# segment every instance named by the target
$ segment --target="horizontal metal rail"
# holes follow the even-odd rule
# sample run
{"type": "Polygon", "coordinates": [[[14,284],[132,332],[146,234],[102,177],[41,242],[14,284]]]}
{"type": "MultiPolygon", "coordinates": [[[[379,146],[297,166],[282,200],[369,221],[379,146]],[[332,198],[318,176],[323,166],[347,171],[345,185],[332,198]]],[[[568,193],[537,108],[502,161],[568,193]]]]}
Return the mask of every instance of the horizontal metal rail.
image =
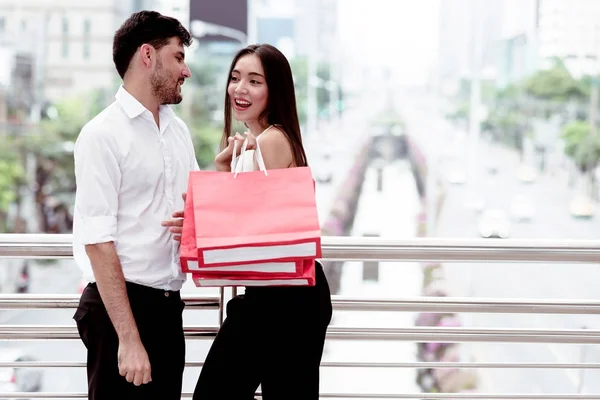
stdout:
{"type": "Polygon", "coordinates": [[[332,296],[335,311],[378,311],[452,313],[464,312],[469,313],[498,313],[553,314],[600,314],[600,301],[580,300],[515,299],[474,298],[444,297],[425,297],[390,299],[366,299],[346,298],[338,296],[332,296]]]}
{"type": "MultiPolygon", "coordinates": [[[[428,312],[443,313],[458,312],[481,313],[497,313],[556,314],[600,314],[600,301],[580,300],[511,299],[423,297],[391,299],[361,299],[332,296],[334,310],[339,311],[373,311],[406,312],[428,312]]],[[[5,294],[0,296],[0,309],[53,309],[76,308],[79,302],[80,295],[18,294],[5,294]]],[[[209,296],[181,295],[186,304],[186,309],[218,309],[220,296],[209,296]]]]}
{"type": "MultiPolygon", "coordinates": [[[[400,369],[460,369],[458,368],[477,369],[600,369],[600,363],[537,363],[533,362],[527,363],[491,362],[379,362],[340,362],[321,362],[321,367],[330,368],[378,368],[389,369],[393,368],[400,369]]],[[[87,366],[86,362],[64,361],[34,361],[26,362],[0,362],[0,368],[83,368],[87,366]]],[[[186,362],[185,366],[189,368],[198,368],[204,365],[204,361],[196,361],[194,362],[186,362]]]]}
{"type": "MultiPolygon", "coordinates": [[[[380,394],[358,393],[321,393],[319,397],[322,399],[433,399],[461,399],[484,400],[600,400],[600,394],[499,394],[477,393],[431,393],[397,394],[380,394]]],[[[0,393],[0,399],[62,399],[87,398],[87,393],[33,392],[16,392],[14,393],[0,393]]],[[[191,398],[193,393],[183,393],[181,398],[191,398]]],[[[257,392],[257,397],[262,398],[260,392],[257,392]]]]}
{"type": "MultiPolygon", "coordinates": [[[[323,259],[344,261],[353,260],[405,261],[485,262],[541,262],[600,263],[600,240],[533,240],[511,239],[498,240],[488,239],[453,239],[433,238],[393,239],[358,237],[337,237],[323,236],[322,241],[323,259]]],[[[0,258],[72,258],[72,234],[0,234],[0,258]]]]}
{"type": "MultiPolygon", "coordinates": [[[[73,309],[79,306],[80,295],[24,294],[4,294],[0,296],[0,309],[68,309],[73,309]]],[[[213,296],[181,296],[186,304],[186,308],[195,309],[219,309],[220,305],[220,296],[217,295],[213,296]]]]}
{"type": "MultiPolygon", "coordinates": [[[[600,400],[600,394],[577,395],[569,394],[498,394],[476,393],[426,393],[404,394],[377,394],[355,393],[323,393],[318,397],[323,398],[334,398],[349,399],[353,398],[386,399],[460,399],[487,400],[600,400]]],[[[188,398],[187,393],[182,396],[188,398]]],[[[256,394],[260,397],[260,393],[256,394]]]]}
{"type": "MultiPolygon", "coordinates": [[[[331,326],[327,335],[328,339],[347,340],[376,341],[390,340],[424,342],[462,343],[467,342],[548,343],[595,344],[600,344],[600,330],[572,329],[552,330],[546,329],[508,329],[433,327],[390,328],[371,328],[331,326]]],[[[79,335],[75,326],[19,325],[1,325],[0,330],[0,340],[45,340],[49,339],[64,340],[79,339],[79,335]]],[[[192,339],[211,339],[215,337],[219,326],[188,326],[183,328],[186,337],[192,339]]]]}

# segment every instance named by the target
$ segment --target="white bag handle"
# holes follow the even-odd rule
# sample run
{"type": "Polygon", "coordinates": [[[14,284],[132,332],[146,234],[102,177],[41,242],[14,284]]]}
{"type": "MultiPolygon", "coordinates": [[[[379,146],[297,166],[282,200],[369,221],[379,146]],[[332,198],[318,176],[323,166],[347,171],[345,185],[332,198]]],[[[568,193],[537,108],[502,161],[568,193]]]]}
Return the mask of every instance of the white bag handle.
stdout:
{"type": "MultiPolygon", "coordinates": [[[[243,143],[239,157],[232,157],[231,170],[235,178],[242,171],[246,154],[246,150],[248,145],[248,139],[246,138],[243,143]]],[[[257,138],[256,143],[256,149],[254,155],[260,171],[262,171],[267,177],[268,174],[260,148],[257,138]]],[[[234,156],[237,152],[237,140],[234,144],[234,156]]]]}
{"type": "Polygon", "coordinates": [[[240,157],[235,155],[237,154],[238,141],[234,141],[234,145],[230,167],[231,172],[234,172],[236,168],[236,166],[238,162],[240,157]]]}

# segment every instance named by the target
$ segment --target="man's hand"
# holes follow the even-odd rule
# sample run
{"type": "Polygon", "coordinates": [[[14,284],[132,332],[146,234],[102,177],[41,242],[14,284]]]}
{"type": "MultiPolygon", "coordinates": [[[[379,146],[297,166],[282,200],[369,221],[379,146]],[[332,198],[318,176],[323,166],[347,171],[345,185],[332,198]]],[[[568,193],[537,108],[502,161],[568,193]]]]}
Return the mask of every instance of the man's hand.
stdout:
{"type": "MultiPolygon", "coordinates": [[[[181,241],[182,228],[183,224],[184,211],[182,209],[181,211],[177,211],[172,214],[172,216],[174,219],[162,221],[161,225],[164,227],[169,227],[169,231],[174,234],[173,239],[177,241],[181,241]]],[[[182,197],[185,204],[186,198],[186,193],[183,193],[182,197]]]]}
{"type": "Polygon", "coordinates": [[[118,354],[118,366],[120,375],[124,377],[129,383],[133,383],[136,387],[142,384],[146,384],[152,381],[151,376],[151,368],[148,355],[140,339],[136,340],[128,341],[119,343],[118,354]]]}

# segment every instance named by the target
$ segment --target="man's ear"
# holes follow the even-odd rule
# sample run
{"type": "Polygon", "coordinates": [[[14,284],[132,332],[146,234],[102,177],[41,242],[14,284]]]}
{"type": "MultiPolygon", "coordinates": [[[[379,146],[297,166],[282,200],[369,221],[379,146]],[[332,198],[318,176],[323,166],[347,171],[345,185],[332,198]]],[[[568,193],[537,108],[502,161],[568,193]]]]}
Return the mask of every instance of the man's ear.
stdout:
{"type": "Polygon", "coordinates": [[[150,67],[152,64],[154,56],[154,51],[153,47],[148,44],[143,44],[140,48],[139,53],[140,51],[140,57],[142,62],[146,67],[150,67]]]}

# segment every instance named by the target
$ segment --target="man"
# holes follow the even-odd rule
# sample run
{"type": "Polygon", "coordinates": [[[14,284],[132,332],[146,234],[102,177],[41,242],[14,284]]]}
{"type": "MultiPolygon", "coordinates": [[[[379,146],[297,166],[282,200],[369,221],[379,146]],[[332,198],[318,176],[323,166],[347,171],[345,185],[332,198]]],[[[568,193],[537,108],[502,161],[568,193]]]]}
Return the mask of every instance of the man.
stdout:
{"type": "Polygon", "coordinates": [[[185,279],[179,264],[179,243],[161,222],[170,218],[175,210],[184,209],[181,195],[187,188],[187,181],[190,170],[198,169],[189,130],[168,105],[182,102],[181,85],[192,75],[184,60],[184,47],[191,44],[191,35],[178,21],[155,12],[143,11],[131,16],[115,33],[113,45],[113,57],[116,68],[123,81],[112,104],[84,126],[77,140],[74,153],[77,188],[74,217],[74,258],[90,283],[83,291],[79,306],[74,316],[80,336],[87,349],[88,395],[89,400],[124,399],[144,399],[177,400],[181,398],[182,380],[185,358],[185,343],[182,324],[183,303],[180,297],[180,290],[185,279]]]}

